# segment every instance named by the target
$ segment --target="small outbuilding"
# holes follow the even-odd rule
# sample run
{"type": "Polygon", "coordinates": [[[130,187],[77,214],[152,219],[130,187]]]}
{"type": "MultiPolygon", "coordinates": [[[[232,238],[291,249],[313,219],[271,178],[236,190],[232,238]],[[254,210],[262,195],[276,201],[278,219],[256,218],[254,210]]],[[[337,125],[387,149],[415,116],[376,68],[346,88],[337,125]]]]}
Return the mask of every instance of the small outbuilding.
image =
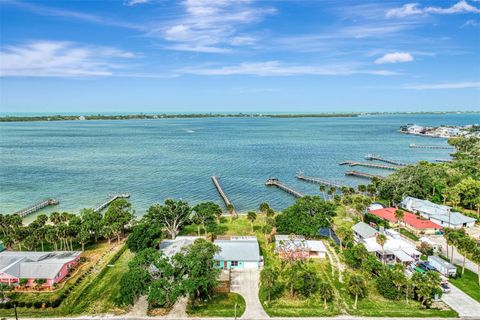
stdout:
{"type": "Polygon", "coordinates": [[[428,256],[428,261],[431,266],[437,271],[443,275],[448,277],[452,276],[453,277],[456,275],[457,269],[454,265],[448,262],[437,256],[428,256]]]}

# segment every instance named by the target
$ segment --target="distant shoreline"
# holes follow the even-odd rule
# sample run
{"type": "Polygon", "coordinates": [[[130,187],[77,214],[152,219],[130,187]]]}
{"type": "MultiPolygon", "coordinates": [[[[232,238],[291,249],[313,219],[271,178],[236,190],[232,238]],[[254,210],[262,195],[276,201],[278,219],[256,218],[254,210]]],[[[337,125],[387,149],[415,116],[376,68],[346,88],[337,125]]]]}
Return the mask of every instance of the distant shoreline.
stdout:
{"type": "Polygon", "coordinates": [[[100,114],[70,115],[66,114],[48,115],[11,115],[0,116],[0,122],[26,122],[49,121],[75,121],[98,120],[132,120],[190,118],[315,118],[352,117],[376,115],[400,115],[437,114],[475,114],[480,112],[472,111],[448,111],[444,112],[391,112],[339,113],[275,113],[271,114],[267,113],[181,113],[175,114],[171,113],[150,113],[128,114],[100,114]]]}

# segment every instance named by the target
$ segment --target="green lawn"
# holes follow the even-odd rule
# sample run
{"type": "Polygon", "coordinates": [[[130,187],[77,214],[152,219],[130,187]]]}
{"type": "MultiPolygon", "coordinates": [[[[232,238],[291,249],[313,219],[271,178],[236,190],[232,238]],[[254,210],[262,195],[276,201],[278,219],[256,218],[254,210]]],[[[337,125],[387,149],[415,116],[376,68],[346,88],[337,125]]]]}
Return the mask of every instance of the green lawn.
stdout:
{"type": "Polygon", "coordinates": [[[417,236],[408,230],[404,228],[401,228],[400,231],[401,234],[409,238],[414,241],[418,241],[420,239],[417,236]]]}
{"type": "Polygon", "coordinates": [[[459,276],[456,278],[450,278],[449,281],[454,285],[474,299],[480,302],[480,288],[478,282],[478,275],[470,270],[466,269],[464,275],[461,275],[462,270],[461,266],[457,266],[457,273],[459,276]]]}
{"type": "Polygon", "coordinates": [[[120,314],[125,313],[126,309],[117,307],[114,302],[119,295],[120,285],[120,280],[123,274],[128,271],[128,263],[133,256],[133,254],[128,250],[127,249],[113,265],[106,266],[106,272],[105,272],[95,279],[91,286],[85,289],[71,308],[71,314],[103,314],[107,313],[120,314]]]}
{"type": "Polygon", "coordinates": [[[239,317],[244,313],[245,309],[245,302],[244,298],[240,295],[236,293],[217,293],[208,301],[200,303],[193,307],[190,304],[187,308],[187,312],[189,316],[202,317],[235,317],[235,304],[236,306],[236,316],[239,317]]]}

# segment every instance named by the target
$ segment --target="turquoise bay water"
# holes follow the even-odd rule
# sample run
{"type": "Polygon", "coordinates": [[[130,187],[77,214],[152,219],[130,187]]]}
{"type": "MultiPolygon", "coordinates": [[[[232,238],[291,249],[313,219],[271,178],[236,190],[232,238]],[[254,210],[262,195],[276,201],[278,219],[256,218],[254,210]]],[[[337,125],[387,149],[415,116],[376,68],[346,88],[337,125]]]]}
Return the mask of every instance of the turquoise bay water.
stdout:
{"type": "MultiPolygon", "coordinates": [[[[462,125],[480,122],[479,114],[453,114],[449,115],[408,115],[366,116],[354,118],[219,118],[110,121],[85,121],[0,123],[0,213],[12,213],[44,198],[52,197],[61,201],[53,210],[75,212],[84,207],[93,207],[113,192],[128,192],[138,215],[142,215],[150,204],[169,198],[181,198],[192,203],[208,200],[221,201],[210,179],[210,175],[217,175],[226,192],[238,210],[243,211],[256,208],[263,200],[279,210],[293,203],[295,198],[275,188],[263,185],[267,178],[276,177],[305,193],[318,194],[318,186],[295,180],[295,173],[300,170],[307,174],[355,186],[369,180],[347,177],[343,174],[352,168],[337,165],[342,160],[362,160],[367,153],[377,153],[383,156],[406,162],[448,158],[448,150],[416,149],[409,148],[409,143],[426,144],[446,144],[446,140],[405,135],[396,131],[402,124],[438,125],[443,124],[462,125]]],[[[353,167],[357,170],[385,175],[391,171],[353,167]]]]}

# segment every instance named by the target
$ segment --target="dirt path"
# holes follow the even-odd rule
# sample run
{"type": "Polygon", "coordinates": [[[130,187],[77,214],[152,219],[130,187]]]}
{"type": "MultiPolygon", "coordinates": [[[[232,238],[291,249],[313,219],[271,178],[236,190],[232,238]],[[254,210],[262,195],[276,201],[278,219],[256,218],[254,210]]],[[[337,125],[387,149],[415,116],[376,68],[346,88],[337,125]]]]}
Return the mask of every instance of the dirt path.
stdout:
{"type": "Polygon", "coordinates": [[[128,316],[135,317],[142,317],[147,316],[148,306],[148,302],[146,296],[141,296],[136,302],[128,314],[128,316]]]}
{"type": "Polygon", "coordinates": [[[338,271],[338,277],[340,282],[343,283],[343,273],[345,269],[345,267],[341,262],[337,254],[333,248],[331,247],[329,243],[325,242],[324,243],[327,249],[327,255],[329,256],[330,262],[332,265],[332,269],[333,271],[335,267],[338,271]]]}

